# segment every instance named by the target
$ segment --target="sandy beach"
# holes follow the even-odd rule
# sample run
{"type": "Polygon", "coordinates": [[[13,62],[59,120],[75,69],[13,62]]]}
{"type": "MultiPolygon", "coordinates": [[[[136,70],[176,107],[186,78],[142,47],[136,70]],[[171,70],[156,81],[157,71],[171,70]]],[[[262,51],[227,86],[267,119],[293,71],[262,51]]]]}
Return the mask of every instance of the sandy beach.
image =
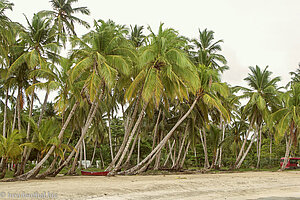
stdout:
{"type": "Polygon", "coordinates": [[[22,182],[14,182],[0,183],[0,199],[35,199],[39,198],[24,198],[24,194],[30,195],[35,193],[46,194],[46,196],[40,196],[40,199],[70,199],[74,200],[85,199],[101,200],[108,199],[114,200],[123,199],[215,199],[300,199],[300,171],[288,171],[286,172],[256,172],[234,173],[212,174],[198,174],[164,175],[138,176],[93,177],[82,177],[84,176],[50,178],[43,180],[33,180],[22,182]],[[16,196],[23,194],[23,198],[16,196]]]}

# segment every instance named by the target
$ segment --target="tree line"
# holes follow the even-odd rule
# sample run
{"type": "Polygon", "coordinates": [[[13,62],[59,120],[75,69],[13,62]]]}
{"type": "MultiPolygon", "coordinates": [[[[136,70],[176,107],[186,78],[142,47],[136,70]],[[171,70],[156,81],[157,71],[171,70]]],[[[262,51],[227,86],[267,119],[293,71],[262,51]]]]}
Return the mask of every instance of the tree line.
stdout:
{"type": "Polygon", "coordinates": [[[300,98],[300,68],[291,73],[291,81],[284,87],[279,87],[280,77],[273,77],[268,67],[250,66],[248,76],[243,79],[247,82],[247,87],[233,86],[221,81],[222,73],[229,69],[226,59],[221,53],[223,40],[216,40],[213,31],[207,29],[199,30],[198,37],[193,39],[180,35],[178,31],[161,23],[155,32],[148,26],[146,35],[143,26],[128,26],[118,24],[111,20],[94,20],[93,27],[75,15],[90,15],[88,7],[73,7],[77,0],[49,0],[53,9],[37,12],[30,20],[25,16],[27,24],[14,23],[5,13],[13,8],[13,4],[6,0],[0,0],[0,86],[0,115],[3,133],[0,137],[0,178],[4,178],[7,171],[13,168],[15,180],[26,180],[32,178],[43,178],[56,175],[66,168],[70,175],[76,173],[78,161],[90,159],[92,164],[98,159],[102,168],[113,174],[138,174],[150,169],[168,169],[177,170],[193,167],[202,167],[206,169],[253,167],[279,166],[279,158],[286,157],[281,170],[285,169],[289,156],[299,156],[300,98]],[[88,29],[87,33],[81,36],[76,35],[75,24],[81,25],[88,29]],[[63,49],[68,50],[68,56],[60,56],[63,49]],[[55,99],[49,102],[49,95],[55,95],[55,99]],[[30,165],[31,161],[35,161],[37,165],[30,165]]]}

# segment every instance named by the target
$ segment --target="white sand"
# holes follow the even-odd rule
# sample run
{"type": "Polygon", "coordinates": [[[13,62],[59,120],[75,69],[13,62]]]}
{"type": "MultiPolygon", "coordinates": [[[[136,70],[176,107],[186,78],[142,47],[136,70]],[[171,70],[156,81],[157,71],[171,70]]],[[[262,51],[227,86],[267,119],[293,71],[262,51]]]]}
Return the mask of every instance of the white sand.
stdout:
{"type": "Polygon", "coordinates": [[[284,199],[300,199],[300,171],[287,171],[285,172],[255,172],[237,173],[215,174],[170,175],[142,176],[127,176],[105,177],[86,177],[82,176],[72,177],[63,177],[49,178],[45,180],[32,180],[24,182],[16,182],[0,183],[0,195],[8,195],[8,193],[15,193],[19,194],[23,192],[31,194],[35,192],[49,192],[57,195],[57,199],[73,199],[71,200],[88,199],[100,200],[109,199],[113,200],[124,199],[141,199],[145,200],[152,199],[228,199],[284,199]]]}

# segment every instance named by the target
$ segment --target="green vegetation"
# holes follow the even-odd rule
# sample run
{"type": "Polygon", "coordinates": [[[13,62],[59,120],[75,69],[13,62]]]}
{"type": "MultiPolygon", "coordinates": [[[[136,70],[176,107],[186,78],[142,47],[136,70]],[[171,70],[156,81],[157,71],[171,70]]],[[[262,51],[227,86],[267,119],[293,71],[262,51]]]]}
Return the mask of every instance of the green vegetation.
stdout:
{"type": "Polygon", "coordinates": [[[85,169],[82,161],[90,160],[93,167],[87,170],[93,171],[108,170],[112,174],[166,173],[170,171],[209,169],[212,173],[227,170],[239,171],[258,170],[278,170],[280,158],[285,156],[284,169],[289,156],[299,157],[300,143],[300,68],[291,74],[291,80],[286,87],[279,89],[280,77],[273,77],[268,67],[249,67],[249,75],[243,79],[247,82],[247,87],[233,86],[221,81],[222,73],[230,67],[222,53],[222,40],[215,40],[213,30],[199,30],[199,38],[188,39],[174,29],[161,23],[156,33],[150,26],[146,32],[143,26],[133,26],[119,25],[112,21],[95,20],[92,29],[88,23],[76,17],[77,12],[89,16],[89,10],[85,7],[74,8],[75,0],[51,0],[52,10],[37,12],[24,26],[10,20],[4,13],[13,8],[13,4],[5,0],[0,0],[0,118],[3,133],[0,137],[0,178],[14,176],[16,180],[25,180],[31,178],[42,178],[62,173],[71,175],[80,173],[80,169],[85,169]],[[74,26],[75,22],[89,29],[88,33],[78,37],[74,26]],[[70,45],[68,58],[61,55],[61,50],[70,45]],[[55,96],[53,102],[49,101],[49,95],[55,96]]]}

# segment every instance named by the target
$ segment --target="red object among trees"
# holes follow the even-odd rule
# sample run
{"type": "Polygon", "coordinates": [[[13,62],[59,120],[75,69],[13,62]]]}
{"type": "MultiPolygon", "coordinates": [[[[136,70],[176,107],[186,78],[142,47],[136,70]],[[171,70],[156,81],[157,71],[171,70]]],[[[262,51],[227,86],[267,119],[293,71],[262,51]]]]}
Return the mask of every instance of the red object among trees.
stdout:
{"type": "Polygon", "coordinates": [[[81,174],[81,175],[88,176],[108,176],[106,175],[110,172],[109,171],[99,172],[91,172],[83,171],[82,169],[81,174]]]}
{"type": "MultiPolygon", "coordinates": [[[[299,157],[296,157],[292,158],[288,158],[288,160],[287,164],[285,168],[287,169],[291,169],[300,168],[300,159],[299,157]]],[[[284,161],[284,157],[282,157],[280,161],[280,167],[282,167],[284,161]]]]}

